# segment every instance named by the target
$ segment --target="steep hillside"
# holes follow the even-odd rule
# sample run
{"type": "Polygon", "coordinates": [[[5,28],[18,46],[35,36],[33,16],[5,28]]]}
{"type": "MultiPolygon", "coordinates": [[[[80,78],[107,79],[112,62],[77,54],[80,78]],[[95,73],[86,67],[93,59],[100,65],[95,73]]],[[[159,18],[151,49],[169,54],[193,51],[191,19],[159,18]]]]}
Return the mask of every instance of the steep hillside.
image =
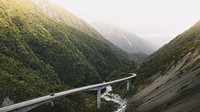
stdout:
{"type": "MultiPolygon", "coordinates": [[[[89,80],[89,77],[100,80],[100,78],[95,70],[86,59],[85,57],[71,41],[69,37],[72,36],[76,37],[79,32],[74,34],[74,30],[65,25],[62,25],[53,21],[49,18],[38,11],[31,3],[31,1],[12,1],[12,3],[9,1],[2,1],[3,10],[2,12],[6,14],[7,18],[3,19],[11,24],[16,32],[16,34],[12,34],[19,36],[18,40],[21,40],[25,42],[29,48],[39,59],[53,67],[56,72],[62,81],[63,81],[67,84],[72,85],[77,84],[82,85],[84,84],[83,80],[89,80]],[[81,78],[79,82],[73,78],[81,78]],[[86,69],[89,71],[82,71],[86,69]]],[[[6,26],[4,23],[2,26],[6,26]]],[[[10,41],[8,37],[6,38],[10,41]]],[[[18,55],[17,53],[14,55],[18,55]]],[[[85,81],[89,83],[91,82],[85,81]]]]}
{"type": "Polygon", "coordinates": [[[46,94],[55,91],[61,90],[61,83],[58,77],[52,67],[45,63],[36,56],[30,48],[21,38],[18,34],[16,27],[12,25],[11,21],[7,21],[9,17],[4,13],[3,14],[2,7],[0,9],[1,18],[0,21],[0,62],[0,85],[1,87],[0,92],[1,90],[0,98],[2,102],[3,98],[8,96],[15,101],[21,101],[26,99],[29,98],[46,94]],[[22,92],[24,94],[21,96],[22,92]],[[20,96],[22,97],[17,97],[20,96]]]}
{"type": "MultiPolygon", "coordinates": [[[[85,82],[90,83],[90,81],[93,81],[93,83],[100,80],[99,74],[103,78],[107,76],[111,72],[115,69],[119,68],[119,67],[128,62],[126,54],[113,46],[113,47],[104,42],[94,38],[84,33],[77,30],[71,28],[64,24],[54,21],[46,16],[35,7],[32,5],[31,1],[27,1],[20,5],[20,1],[16,2],[13,8],[8,1],[3,3],[5,6],[3,11],[8,15],[8,19],[16,29],[18,32],[19,37],[25,41],[38,58],[42,60],[46,63],[51,65],[61,79],[63,81],[67,84],[73,85],[75,84],[80,86],[85,84],[85,82]],[[90,78],[95,79],[97,80],[89,80],[90,78]],[[83,78],[78,80],[74,78],[83,78]],[[9,9],[9,11],[5,11],[9,9]]],[[[12,2],[15,3],[15,1],[12,2]]]]}
{"type": "MultiPolygon", "coordinates": [[[[129,59],[128,54],[127,54],[120,49],[116,47],[105,39],[95,30],[88,24],[86,22],[79,18],[62,8],[54,4],[53,4],[47,0],[37,0],[33,3],[37,5],[35,6],[46,15],[53,19],[57,22],[61,24],[63,24],[63,23],[73,29],[69,32],[74,33],[72,35],[67,34],[65,34],[76,47],[87,60],[95,69],[100,76],[100,77],[104,79],[114,70],[119,68],[125,64],[129,63],[130,57],[129,59]],[[74,35],[76,36],[71,36],[74,35]]],[[[61,32],[68,32],[70,31],[69,30],[65,28],[61,28],[58,30],[62,30],[61,32]]],[[[58,35],[62,37],[57,41],[61,41],[64,44],[64,45],[69,43],[66,42],[64,43],[62,38],[63,35],[58,35]]],[[[55,29],[54,27],[50,27],[51,31],[54,31],[55,29]]],[[[52,35],[55,36],[53,37],[58,36],[57,34],[52,35]]]]}
{"type": "Polygon", "coordinates": [[[129,53],[145,53],[149,55],[150,54],[154,52],[156,48],[155,46],[148,42],[147,42],[139,37],[132,33],[130,33],[120,28],[110,24],[108,24],[101,22],[96,22],[91,25],[108,40],[112,43],[120,48],[125,51],[129,53]]]}
{"type": "Polygon", "coordinates": [[[199,78],[200,72],[200,21],[191,28],[178,36],[166,45],[150,56],[149,60],[142,65],[137,71],[138,75],[135,85],[136,88],[129,93],[136,93],[130,99],[129,106],[131,111],[131,108],[136,110],[139,112],[147,111],[152,111],[156,112],[165,111],[173,112],[177,111],[186,112],[192,112],[196,111],[200,109],[198,104],[200,103],[200,90],[199,86],[200,82],[199,78]]]}
{"type": "Polygon", "coordinates": [[[70,12],[63,8],[52,3],[48,0],[32,0],[39,9],[47,15],[53,19],[59,22],[64,23],[73,28],[81,31],[85,33],[94,38],[100,39],[101,40],[105,40],[101,35],[86,22],[80,18],[76,16],[70,12]]]}
{"type": "MultiPolygon", "coordinates": [[[[112,71],[121,67],[130,62],[125,53],[108,42],[98,37],[91,36],[86,33],[68,25],[67,23],[59,22],[48,15],[36,7],[32,0],[0,0],[0,77],[0,101],[9,96],[10,99],[16,102],[22,101],[36,97],[67,89],[68,87],[76,87],[99,82],[106,78],[112,71]]],[[[83,93],[81,96],[71,97],[72,101],[70,99],[64,98],[58,104],[60,109],[70,111],[94,111],[95,104],[94,101],[89,98],[85,98],[83,93]],[[71,104],[66,106],[65,104],[71,104]]],[[[79,20],[74,19],[75,24],[79,20]]]]}

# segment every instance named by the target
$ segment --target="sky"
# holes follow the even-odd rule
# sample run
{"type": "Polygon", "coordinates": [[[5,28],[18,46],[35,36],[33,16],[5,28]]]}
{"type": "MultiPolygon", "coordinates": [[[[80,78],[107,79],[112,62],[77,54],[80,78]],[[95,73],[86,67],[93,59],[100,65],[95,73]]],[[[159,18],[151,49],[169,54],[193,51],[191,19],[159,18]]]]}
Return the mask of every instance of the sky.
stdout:
{"type": "Polygon", "coordinates": [[[115,25],[120,27],[128,31],[137,35],[142,38],[147,40],[153,43],[159,47],[167,43],[179,34],[183,32],[189,28],[197,22],[200,18],[200,8],[199,3],[200,5],[200,0],[49,0],[63,7],[77,16],[89,23],[98,22],[98,21],[107,23],[115,25]]]}

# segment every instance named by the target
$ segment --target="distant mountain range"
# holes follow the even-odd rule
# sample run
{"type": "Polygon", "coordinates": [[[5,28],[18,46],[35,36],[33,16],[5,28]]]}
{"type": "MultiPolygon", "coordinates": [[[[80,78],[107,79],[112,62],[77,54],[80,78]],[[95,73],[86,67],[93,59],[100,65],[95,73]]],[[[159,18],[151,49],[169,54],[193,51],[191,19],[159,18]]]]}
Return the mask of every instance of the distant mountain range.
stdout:
{"type": "Polygon", "coordinates": [[[148,54],[148,55],[152,53],[156,50],[156,46],[155,46],[149,42],[146,41],[132,33],[126,31],[118,27],[111,24],[109,24],[101,22],[96,22],[92,23],[92,26],[101,34],[108,40],[112,43],[120,48],[125,51],[129,53],[143,53],[148,54]]]}

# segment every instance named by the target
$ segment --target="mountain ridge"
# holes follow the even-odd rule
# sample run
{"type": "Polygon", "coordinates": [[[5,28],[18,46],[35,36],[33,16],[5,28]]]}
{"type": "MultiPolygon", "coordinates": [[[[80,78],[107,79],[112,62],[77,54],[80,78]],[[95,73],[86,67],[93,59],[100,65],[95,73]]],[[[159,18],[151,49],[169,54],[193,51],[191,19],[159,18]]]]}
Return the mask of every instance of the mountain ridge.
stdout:
{"type": "Polygon", "coordinates": [[[92,37],[102,40],[104,40],[104,38],[92,27],[86,22],[82,19],[73,14],[66,9],[62,7],[55,4],[48,0],[32,0],[35,4],[36,7],[47,15],[56,21],[67,24],[69,26],[75,29],[77,29],[87,34],[92,37]]]}
{"type": "Polygon", "coordinates": [[[95,22],[91,24],[93,25],[92,26],[100,33],[109,41],[120,48],[129,53],[145,53],[149,55],[155,51],[155,46],[154,46],[148,42],[147,42],[141,38],[136,35],[132,33],[130,33],[114,25],[106,23],[100,22],[95,22]]]}
{"type": "Polygon", "coordinates": [[[129,111],[134,108],[139,112],[142,111],[167,111],[165,110],[172,111],[182,111],[187,112],[194,111],[200,107],[194,105],[199,102],[199,100],[200,90],[198,86],[200,82],[199,83],[200,65],[200,24],[198,21],[196,24],[172,40],[167,44],[151,55],[149,59],[141,65],[137,71],[138,75],[135,88],[130,93],[135,94],[129,99],[130,109],[129,111]]]}

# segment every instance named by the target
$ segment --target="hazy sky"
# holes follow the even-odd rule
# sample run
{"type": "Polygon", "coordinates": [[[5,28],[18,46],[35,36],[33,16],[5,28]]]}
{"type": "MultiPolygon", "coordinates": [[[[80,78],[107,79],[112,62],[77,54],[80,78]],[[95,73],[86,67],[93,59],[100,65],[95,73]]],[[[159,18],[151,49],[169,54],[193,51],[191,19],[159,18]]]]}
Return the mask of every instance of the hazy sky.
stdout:
{"type": "Polygon", "coordinates": [[[160,46],[167,42],[190,27],[200,19],[200,0],[49,0],[62,6],[79,17],[90,23],[98,21],[109,23],[113,24],[120,27],[141,37],[153,42],[157,45],[160,46]]]}

